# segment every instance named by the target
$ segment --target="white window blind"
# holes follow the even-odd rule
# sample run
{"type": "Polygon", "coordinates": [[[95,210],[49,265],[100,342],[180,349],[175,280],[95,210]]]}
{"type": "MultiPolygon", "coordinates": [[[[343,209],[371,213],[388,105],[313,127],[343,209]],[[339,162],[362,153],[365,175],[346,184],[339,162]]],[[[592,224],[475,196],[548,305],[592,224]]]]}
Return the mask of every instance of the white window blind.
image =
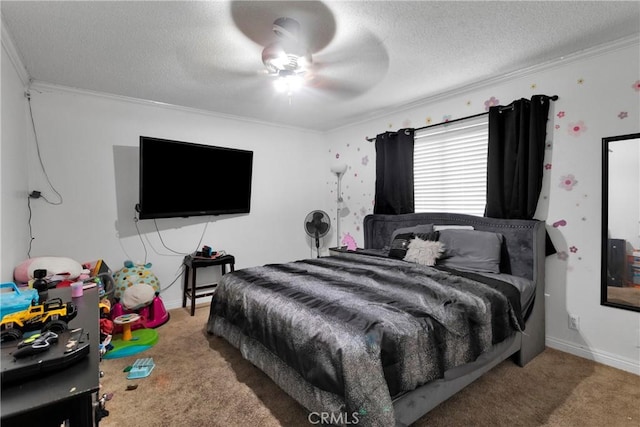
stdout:
{"type": "Polygon", "coordinates": [[[443,212],[462,213],[483,216],[485,208],[486,198],[487,153],[488,139],[488,114],[451,124],[428,128],[415,132],[414,155],[414,190],[415,212],[443,212]]]}

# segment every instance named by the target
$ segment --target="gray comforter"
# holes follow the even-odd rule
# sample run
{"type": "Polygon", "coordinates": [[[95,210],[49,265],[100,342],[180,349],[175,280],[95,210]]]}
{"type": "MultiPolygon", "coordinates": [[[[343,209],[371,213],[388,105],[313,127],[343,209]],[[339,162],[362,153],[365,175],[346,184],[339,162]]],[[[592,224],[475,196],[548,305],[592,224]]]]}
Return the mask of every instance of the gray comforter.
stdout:
{"type": "MultiPolygon", "coordinates": [[[[392,398],[442,376],[447,369],[472,361],[492,346],[521,329],[519,293],[513,286],[494,280],[414,264],[394,259],[364,256],[353,258],[330,257],[244,269],[223,276],[212,302],[207,331],[225,338],[245,352],[252,352],[253,362],[262,367],[276,363],[285,365],[313,387],[314,392],[339,396],[344,402],[343,411],[348,414],[357,413],[359,425],[394,425],[392,398]]],[[[274,368],[270,375],[280,375],[274,368]]]]}

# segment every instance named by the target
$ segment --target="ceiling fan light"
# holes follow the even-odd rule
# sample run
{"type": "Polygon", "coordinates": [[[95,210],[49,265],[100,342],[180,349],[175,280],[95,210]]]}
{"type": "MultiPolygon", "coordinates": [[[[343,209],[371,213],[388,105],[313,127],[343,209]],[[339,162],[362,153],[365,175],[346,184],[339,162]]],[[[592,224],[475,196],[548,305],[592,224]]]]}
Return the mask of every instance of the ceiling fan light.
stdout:
{"type": "Polygon", "coordinates": [[[311,57],[310,53],[295,43],[290,43],[274,42],[265,47],[262,52],[262,60],[266,68],[273,73],[280,70],[301,71],[305,71],[308,67],[311,61],[311,57]]]}
{"type": "Polygon", "coordinates": [[[290,88],[295,91],[300,89],[303,85],[304,81],[302,76],[298,74],[294,75],[292,75],[287,77],[288,83],[290,88]]]}
{"type": "Polygon", "coordinates": [[[274,86],[277,92],[291,94],[296,91],[300,89],[303,85],[304,81],[302,75],[297,74],[290,72],[280,71],[279,76],[274,82],[274,86]]]}
{"type": "Polygon", "coordinates": [[[282,93],[286,92],[287,90],[287,85],[284,77],[278,77],[274,82],[274,87],[277,92],[282,93]]]}

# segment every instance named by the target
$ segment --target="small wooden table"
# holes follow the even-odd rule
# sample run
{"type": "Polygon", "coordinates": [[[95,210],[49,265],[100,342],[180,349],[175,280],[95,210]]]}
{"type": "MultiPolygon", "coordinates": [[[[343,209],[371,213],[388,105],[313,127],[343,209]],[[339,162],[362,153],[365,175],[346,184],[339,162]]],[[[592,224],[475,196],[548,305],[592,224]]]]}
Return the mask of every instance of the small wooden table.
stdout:
{"type": "Polygon", "coordinates": [[[230,272],[234,272],[235,258],[231,255],[226,255],[213,258],[203,257],[199,257],[192,255],[188,255],[184,257],[183,263],[185,270],[184,275],[183,296],[182,307],[186,307],[186,301],[188,296],[191,301],[190,313],[193,317],[195,313],[195,300],[198,298],[213,295],[218,284],[214,283],[196,285],[196,269],[213,266],[220,266],[222,275],[226,274],[227,270],[227,264],[230,268],[230,272]],[[189,276],[192,279],[189,281],[189,276]]]}

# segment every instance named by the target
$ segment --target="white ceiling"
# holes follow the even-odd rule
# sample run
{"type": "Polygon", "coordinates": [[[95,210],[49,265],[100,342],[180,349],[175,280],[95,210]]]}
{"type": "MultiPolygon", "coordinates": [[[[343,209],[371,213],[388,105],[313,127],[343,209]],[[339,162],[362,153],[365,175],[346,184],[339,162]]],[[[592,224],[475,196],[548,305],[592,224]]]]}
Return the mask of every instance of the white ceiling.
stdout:
{"type": "Polygon", "coordinates": [[[1,1],[2,20],[29,75],[35,81],[153,101],[314,130],[325,131],[368,118],[376,114],[501,75],[515,72],[596,46],[640,33],[640,2],[600,1],[591,2],[489,1],[353,1],[252,2],[246,1],[125,1],[53,1],[1,1]],[[306,86],[289,101],[287,95],[276,93],[260,59],[264,45],[276,39],[270,28],[277,17],[290,17],[299,21],[313,55],[314,64],[306,86]]]}

